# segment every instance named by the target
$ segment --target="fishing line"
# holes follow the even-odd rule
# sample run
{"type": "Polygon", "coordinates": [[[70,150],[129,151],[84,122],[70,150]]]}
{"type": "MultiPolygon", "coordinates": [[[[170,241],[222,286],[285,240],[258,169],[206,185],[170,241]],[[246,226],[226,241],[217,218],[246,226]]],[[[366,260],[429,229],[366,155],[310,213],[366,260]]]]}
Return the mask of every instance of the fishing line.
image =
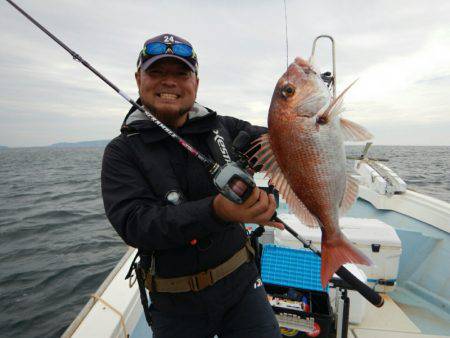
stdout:
{"type": "MultiPolygon", "coordinates": [[[[283,0],[284,4],[285,23],[285,34],[286,52],[286,70],[288,70],[289,49],[288,40],[288,28],[287,13],[287,9],[286,0],[283,0]]],[[[289,73],[287,73],[288,79],[289,82],[289,73]]]]}
{"type": "Polygon", "coordinates": [[[283,0],[284,4],[285,23],[285,34],[286,52],[286,70],[288,67],[289,49],[288,40],[288,28],[287,13],[287,9],[286,0],[283,0]]]}

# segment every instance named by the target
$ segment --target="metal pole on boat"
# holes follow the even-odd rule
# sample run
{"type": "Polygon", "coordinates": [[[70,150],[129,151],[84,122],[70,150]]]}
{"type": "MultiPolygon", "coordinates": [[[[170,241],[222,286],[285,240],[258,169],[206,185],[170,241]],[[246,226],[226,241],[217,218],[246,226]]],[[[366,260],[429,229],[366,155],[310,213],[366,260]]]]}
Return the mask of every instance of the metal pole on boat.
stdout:
{"type": "Polygon", "coordinates": [[[334,100],[336,97],[336,70],[335,49],[335,44],[334,40],[331,36],[327,35],[321,35],[317,37],[316,37],[314,41],[313,42],[312,52],[309,60],[313,60],[315,53],[316,45],[317,41],[321,38],[326,38],[330,39],[332,47],[332,63],[333,71],[331,79],[332,80],[333,98],[334,100]]]}

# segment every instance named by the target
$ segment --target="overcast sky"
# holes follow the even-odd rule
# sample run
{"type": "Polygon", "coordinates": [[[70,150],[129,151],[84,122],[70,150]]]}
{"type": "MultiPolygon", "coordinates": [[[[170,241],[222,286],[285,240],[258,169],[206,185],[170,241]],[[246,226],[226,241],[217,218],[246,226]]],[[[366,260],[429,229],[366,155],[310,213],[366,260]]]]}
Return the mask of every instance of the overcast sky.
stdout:
{"type": "MultiPolygon", "coordinates": [[[[170,31],[191,41],[198,54],[200,67],[200,83],[197,101],[223,114],[247,120],[256,124],[266,125],[267,112],[274,86],[286,67],[284,9],[282,1],[193,1],[17,0],[18,4],[130,96],[137,97],[134,75],[137,56],[146,38],[170,31]]],[[[289,62],[297,56],[309,57],[314,36],[328,33],[336,39],[338,91],[342,90],[355,79],[360,79],[346,95],[344,116],[367,127],[375,135],[374,144],[433,145],[450,145],[450,2],[424,0],[391,1],[300,1],[286,0],[288,13],[289,62]]],[[[0,1],[0,145],[15,146],[40,146],[62,141],[71,142],[112,138],[118,134],[121,122],[129,107],[127,103],[34,26],[5,1],[0,1]]],[[[326,41],[319,43],[317,64],[322,71],[330,70],[330,48],[326,41]]]]}

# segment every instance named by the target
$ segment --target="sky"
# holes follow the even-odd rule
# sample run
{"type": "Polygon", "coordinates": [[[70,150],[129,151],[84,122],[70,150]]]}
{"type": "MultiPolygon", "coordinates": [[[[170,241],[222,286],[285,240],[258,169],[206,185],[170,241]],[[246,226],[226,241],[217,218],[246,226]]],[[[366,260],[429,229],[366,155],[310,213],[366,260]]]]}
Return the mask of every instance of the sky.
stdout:
{"type": "MultiPolygon", "coordinates": [[[[268,109],[275,84],[286,68],[285,18],[283,1],[254,0],[242,1],[203,1],[31,0],[16,0],[20,6],[127,94],[137,99],[137,90],[134,77],[137,56],[145,40],[158,34],[171,33],[184,37],[193,44],[198,56],[200,85],[196,101],[224,115],[228,115],[261,125],[267,125],[268,109]]],[[[450,145],[450,2],[429,0],[387,1],[302,1],[286,0],[289,64],[297,56],[309,58],[314,38],[322,33],[332,35],[336,42],[337,91],[341,91],[357,78],[356,83],[345,96],[343,116],[364,126],[375,135],[373,142],[380,145],[450,145]]],[[[58,142],[73,142],[114,138],[118,135],[122,120],[130,105],[93,74],[81,65],[5,1],[0,1],[0,144],[12,147],[43,146],[58,142]]],[[[316,66],[322,71],[331,70],[331,52],[329,42],[322,39],[316,49],[316,66]]]]}

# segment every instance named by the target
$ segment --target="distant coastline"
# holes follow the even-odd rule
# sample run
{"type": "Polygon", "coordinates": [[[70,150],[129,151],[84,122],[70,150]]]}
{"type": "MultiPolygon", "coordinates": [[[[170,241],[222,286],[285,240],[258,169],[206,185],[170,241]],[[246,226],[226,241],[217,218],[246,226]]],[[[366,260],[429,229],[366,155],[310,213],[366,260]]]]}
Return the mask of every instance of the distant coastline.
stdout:
{"type": "Polygon", "coordinates": [[[14,147],[4,146],[0,145],[0,149],[8,149],[31,148],[81,148],[85,147],[104,148],[111,141],[109,140],[93,140],[95,141],[91,141],[69,142],[60,142],[49,145],[43,146],[26,146],[14,147]]]}
{"type": "Polygon", "coordinates": [[[71,142],[61,142],[52,144],[47,147],[66,148],[87,147],[106,147],[106,145],[111,141],[109,140],[93,140],[95,141],[91,141],[71,142]]]}
{"type": "MultiPolygon", "coordinates": [[[[0,145],[0,150],[12,149],[27,148],[82,148],[87,147],[100,148],[104,148],[112,140],[95,140],[91,141],[69,142],[60,142],[48,145],[40,146],[16,146],[18,147],[0,145]]],[[[450,146],[446,145],[396,145],[374,144],[373,147],[450,147],[450,146]]],[[[357,147],[359,146],[363,148],[364,144],[351,142],[344,145],[347,147],[357,147]]]]}

